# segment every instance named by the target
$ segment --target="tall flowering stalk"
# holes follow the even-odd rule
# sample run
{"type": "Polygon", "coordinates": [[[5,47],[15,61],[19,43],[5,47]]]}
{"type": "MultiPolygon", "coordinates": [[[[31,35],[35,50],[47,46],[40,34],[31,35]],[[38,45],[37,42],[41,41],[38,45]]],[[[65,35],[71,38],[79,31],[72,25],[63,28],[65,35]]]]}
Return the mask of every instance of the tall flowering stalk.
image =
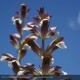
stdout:
{"type": "Polygon", "coordinates": [[[65,49],[63,48],[67,48],[64,42],[63,41],[64,37],[58,37],[59,33],[60,32],[56,32],[57,26],[53,27],[50,27],[49,29],[50,21],[52,16],[50,16],[46,13],[45,12],[43,7],[38,10],[36,11],[38,11],[38,15],[37,17],[33,17],[33,18],[35,22],[28,22],[26,26],[24,23],[26,19],[26,16],[30,10],[26,6],[26,4],[21,4],[20,8],[20,12],[17,12],[17,16],[12,17],[12,20],[15,25],[16,25],[16,30],[17,28],[18,33],[12,34],[10,36],[10,40],[12,45],[16,48],[18,53],[18,57],[16,58],[10,54],[6,53],[2,54],[1,61],[6,61],[7,59],[9,67],[11,67],[15,75],[31,75],[32,77],[28,79],[27,78],[23,78],[19,80],[33,80],[33,77],[37,75],[41,76],[45,76],[45,77],[41,79],[46,80],[47,75],[48,76],[52,76],[50,75],[55,76],[66,75],[67,73],[62,70],[60,66],[52,66],[53,62],[54,64],[54,59],[52,55],[52,54],[56,49],[60,48],[65,49]],[[24,64],[26,65],[21,65],[21,61],[24,57],[26,54],[27,50],[30,50],[28,49],[32,49],[36,54],[37,55],[41,58],[42,62],[41,68],[40,69],[42,70],[38,70],[35,66],[34,64],[30,63],[24,64]],[[46,47],[48,48],[45,48],[46,44],[45,46],[45,40],[52,37],[55,39],[46,47]],[[26,31],[30,31],[31,33],[23,39],[23,32],[26,31]],[[42,46],[39,46],[36,42],[35,40],[39,38],[40,39],[41,39],[42,46]]]}

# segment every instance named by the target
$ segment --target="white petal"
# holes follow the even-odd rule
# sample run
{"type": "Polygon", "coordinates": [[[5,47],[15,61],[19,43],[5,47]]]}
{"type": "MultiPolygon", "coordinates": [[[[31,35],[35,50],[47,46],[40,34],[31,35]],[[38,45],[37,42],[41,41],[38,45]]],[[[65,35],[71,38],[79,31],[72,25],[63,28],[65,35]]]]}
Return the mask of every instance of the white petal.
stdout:
{"type": "Polygon", "coordinates": [[[45,58],[43,57],[45,56],[41,56],[41,59],[45,58]]]}
{"type": "Polygon", "coordinates": [[[46,21],[48,19],[42,19],[44,20],[40,21],[39,26],[41,27],[43,23],[43,21],[46,21]]]}
{"type": "Polygon", "coordinates": [[[28,63],[25,65],[27,65],[31,66],[32,64],[33,63],[28,63]]]}
{"type": "Polygon", "coordinates": [[[14,58],[14,56],[8,53],[7,55],[12,56],[10,57],[14,58]]]}
{"type": "Polygon", "coordinates": [[[22,24],[22,20],[19,18],[12,17],[13,24],[15,25],[16,23],[15,24],[16,20],[19,21],[20,24],[22,24]]]}
{"type": "Polygon", "coordinates": [[[67,75],[68,73],[63,71],[62,69],[62,75],[67,75]]]}
{"type": "Polygon", "coordinates": [[[8,57],[3,55],[0,60],[1,61],[5,61],[8,57]]]}
{"type": "Polygon", "coordinates": [[[51,64],[55,63],[54,62],[54,58],[51,59],[51,64]]]}
{"type": "Polygon", "coordinates": [[[56,27],[51,27],[50,29],[53,31],[54,31],[58,28],[56,27]]]}
{"type": "Polygon", "coordinates": [[[20,71],[16,74],[19,75],[24,75],[24,71],[20,71]]]}
{"type": "Polygon", "coordinates": [[[63,49],[66,48],[67,48],[64,42],[62,41],[58,43],[57,42],[56,46],[63,49]]]}
{"type": "Polygon", "coordinates": [[[9,67],[12,68],[13,68],[12,61],[9,61],[8,64],[9,67]]]}
{"type": "Polygon", "coordinates": [[[26,27],[23,28],[23,30],[31,30],[32,28],[26,26],[26,27]]]}
{"type": "Polygon", "coordinates": [[[22,24],[22,22],[19,18],[19,23],[22,24]]]}
{"type": "Polygon", "coordinates": [[[11,20],[14,21],[14,17],[13,16],[11,20]]]}
{"type": "Polygon", "coordinates": [[[22,49],[25,50],[30,50],[32,48],[27,44],[26,43],[22,49]]]}
{"type": "Polygon", "coordinates": [[[14,37],[19,38],[20,38],[20,35],[18,34],[13,34],[14,37]]]}
{"type": "Polygon", "coordinates": [[[33,39],[34,40],[39,39],[35,36],[30,36],[29,38],[33,39]]]}
{"type": "Polygon", "coordinates": [[[0,60],[0,61],[4,61],[8,58],[10,57],[6,56],[8,55],[13,58],[13,56],[12,55],[7,53],[6,55],[3,55],[2,56],[0,60]]]}

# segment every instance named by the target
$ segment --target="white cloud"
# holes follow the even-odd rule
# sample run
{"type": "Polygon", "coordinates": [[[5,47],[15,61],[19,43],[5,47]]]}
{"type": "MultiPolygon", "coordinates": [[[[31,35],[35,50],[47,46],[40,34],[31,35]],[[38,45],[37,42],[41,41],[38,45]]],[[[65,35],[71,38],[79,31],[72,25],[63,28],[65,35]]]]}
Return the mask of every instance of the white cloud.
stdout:
{"type": "Polygon", "coordinates": [[[80,13],[79,11],[78,18],[78,25],[80,25],[80,13]]]}
{"type": "Polygon", "coordinates": [[[76,22],[72,20],[69,20],[69,27],[73,29],[77,28],[76,27],[76,22]]]}
{"type": "Polygon", "coordinates": [[[69,27],[73,29],[78,29],[80,26],[80,10],[77,17],[73,17],[73,19],[70,19],[68,25],[69,23],[69,27]]]}

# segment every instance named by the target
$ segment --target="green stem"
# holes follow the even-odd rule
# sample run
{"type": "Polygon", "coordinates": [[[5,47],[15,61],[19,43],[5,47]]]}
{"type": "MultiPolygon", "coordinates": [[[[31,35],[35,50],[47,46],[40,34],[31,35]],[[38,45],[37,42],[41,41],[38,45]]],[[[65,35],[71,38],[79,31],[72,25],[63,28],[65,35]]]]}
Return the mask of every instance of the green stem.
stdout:
{"type": "MultiPolygon", "coordinates": [[[[22,42],[23,32],[22,28],[21,29],[20,38],[19,42],[19,46],[20,46],[22,42]]],[[[22,26],[23,28],[24,22],[24,20],[22,20],[22,26]]],[[[19,53],[20,49],[18,49],[18,55],[19,57],[19,53]]],[[[19,60],[19,62],[20,62],[20,61],[19,60]]]]}
{"type": "MultiPolygon", "coordinates": [[[[44,57],[45,47],[45,42],[43,38],[42,41],[42,45],[43,55],[44,57]]],[[[44,71],[43,60],[42,61],[42,75],[44,75],[44,71]]],[[[42,78],[42,80],[45,80],[45,78],[42,78]]]]}

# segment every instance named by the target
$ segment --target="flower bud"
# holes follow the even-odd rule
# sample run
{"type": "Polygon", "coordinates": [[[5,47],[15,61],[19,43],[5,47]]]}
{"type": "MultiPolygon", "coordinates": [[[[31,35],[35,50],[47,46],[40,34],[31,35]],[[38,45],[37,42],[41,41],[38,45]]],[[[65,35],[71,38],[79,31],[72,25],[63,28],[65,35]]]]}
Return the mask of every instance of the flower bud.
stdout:
{"type": "Polygon", "coordinates": [[[26,4],[21,4],[21,16],[23,20],[26,16],[26,4]]]}

